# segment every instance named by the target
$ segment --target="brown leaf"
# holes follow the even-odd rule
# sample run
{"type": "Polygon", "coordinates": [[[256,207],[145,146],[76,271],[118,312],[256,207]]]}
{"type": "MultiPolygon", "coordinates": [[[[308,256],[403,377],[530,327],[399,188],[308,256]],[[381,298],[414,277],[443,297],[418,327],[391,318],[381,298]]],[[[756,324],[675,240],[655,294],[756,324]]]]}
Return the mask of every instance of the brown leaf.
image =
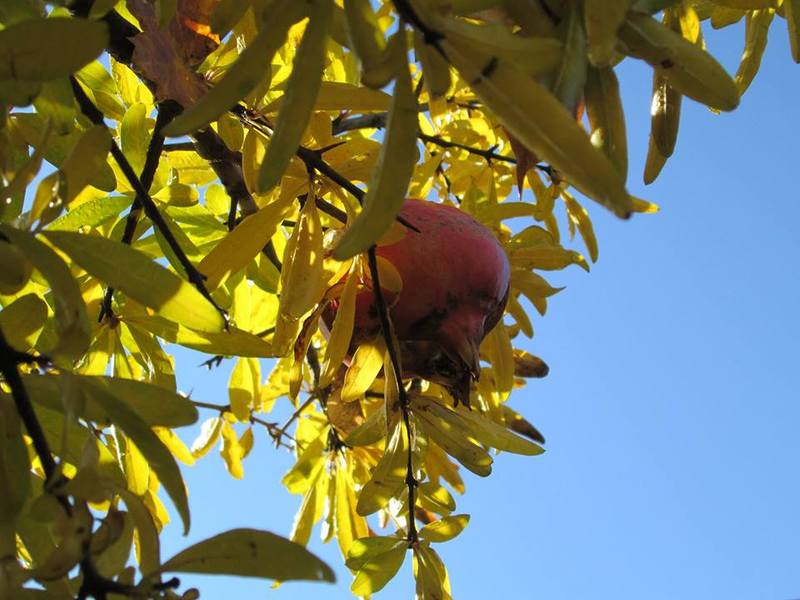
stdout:
{"type": "Polygon", "coordinates": [[[180,0],[176,13],[166,30],[158,26],[154,5],[143,0],[129,0],[128,5],[131,12],[139,21],[142,32],[133,38],[134,49],[133,63],[142,74],[156,85],[156,95],[159,100],[173,99],[185,106],[192,104],[206,92],[205,80],[193,70],[219,45],[219,37],[210,30],[209,17],[220,0],[180,0]]]}
{"type": "Polygon", "coordinates": [[[538,157],[524,146],[524,144],[511,134],[507,129],[503,128],[511,144],[512,150],[516,158],[516,175],[518,191],[521,199],[523,190],[525,177],[529,169],[535,166],[538,161],[538,157]]]}

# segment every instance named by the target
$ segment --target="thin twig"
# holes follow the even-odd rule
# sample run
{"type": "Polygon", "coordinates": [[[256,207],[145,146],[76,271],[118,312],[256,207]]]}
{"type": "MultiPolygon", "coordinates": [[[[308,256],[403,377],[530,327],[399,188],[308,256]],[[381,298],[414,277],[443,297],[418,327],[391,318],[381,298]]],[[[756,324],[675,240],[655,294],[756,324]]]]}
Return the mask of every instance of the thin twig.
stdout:
{"type": "MultiPolygon", "coordinates": [[[[156,228],[163,236],[185,271],[187,278],[198,290],[217,310],[223,317],[227,326],[228,321],[226,312],[219,307],[205,286],[205,278],[190,261],[183,250],[161,214],[152,198],[142,184],[116,142],[112,139],[111,146],[111,151],[121,170],[135,192],[146,214],[151,220],[156,228]]],[[[82,112],[92,122],[97,125],[104,125],[104,118],[102,113],[85,93],[75,78],[71,75],[70,80],[75,97],[82,112]]]]}
{"type": "Polygon", "coordinates": [[[479,156],[488,161],[494,160],[511,164],[516,164],[517,160],[515,158],[499,154],[491,148],[486,150],[479,148],[447,140],[440,137],[426,134],[420,132],[418,137],[423,141],[437,145],[444,148],[456,148],[467,151],[468,153],[479,156]]]}
{"type": "MultiPolygon", "coordinates": [[[[278,428],[277,423],[269,422],[257,417],[253,415],[251,410],[248,420],[253,424],[258,424],[264,426],[277,445],[292,450],[291,446],[283,443],[281,438],[285,437],[300,447],[302,446],[294,437],[278,428]]],[[[195,407],[200,408],[217,411],[221,414],[232,412],[230,404],[216,404],[203,402],[190,399],[190,401],[195,407]]]]}
{"type": "MultiPolygon", "coordinates": [[[[158,106],[158,112],[152,136],[147,150],[145,162],[140,177],[142,187],[148,191],[152,185],[159,163],[164,143],[164,136],[160,133],[164,126],[180,111],[180,107],[174,102],[160,102],[158,106]]],[[[121,242],[127,245],[131,245],[143,208],[139,196],[136,195],[127,216],[123,236],[121,242]]],[[[103,297],[99,314],[98,321],[102,322],[105,318],[113,318],[112,301],[114,290],[113,286],[108,286],[103,297]]]]}
{"type": "MultiPolygon", "coordinates": [[[[486,161],[494,160],[511,164],[516,164],[517,160],[513,157],[508,156],[497,153],[491,148],[487,150],[480,148],[446,140],[439,136],[431,135],[420,132],[418,137],[425,142],[434,144],[444,148],[456,148],[464,150],[471,154],[483,157],[486,161]]],[[[375,128],[380,129],[385,127],[387,122],[387,113],[374,113],[376,114],[365,115],[343,120],[340,122],[334,131],[334,135],[355,129],[370,128],[375,128]]]]}
{"type": "Polygon", "coordinates": [[[392,366],[394,370],[400,404],[408,442],[408,449],[405,481],[408,489],[408,541],[410,547],[418,542],[418,534],[415,519],[416,489],[418,483],[414,475],[412,433],[409,412],[409,399],[402,381],[402,371],[399,354],[387,305],[381,287],[375,245],[368,250],[368,260],[372,282],[374,302],[378,313],[383,337],[384,337],[392,366]]]}
{"type": "Polygon", "coordinates": [[[318,399],[317,396],[312,394],[298,407],[282,426],[277,430],[278,434],[289,436],[285,433],[291,425],[301,414],[305,409],[318,399]]]}

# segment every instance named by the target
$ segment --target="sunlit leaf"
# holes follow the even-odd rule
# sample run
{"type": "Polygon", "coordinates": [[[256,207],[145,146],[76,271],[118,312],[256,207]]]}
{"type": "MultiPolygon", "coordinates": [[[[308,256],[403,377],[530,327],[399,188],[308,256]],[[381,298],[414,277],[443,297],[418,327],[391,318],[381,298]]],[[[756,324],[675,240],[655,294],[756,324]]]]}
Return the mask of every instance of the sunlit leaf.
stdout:
{"type": "Polygon", "coordinates": [[[184,550],[165,562],[157,571],[162,572],[178,572],[265,578],[281,581],[302,580],[335,582],[335,576],[332,569],[300,545],[269,532],[252,529],[234,529],[202,541],[184,550]]]}

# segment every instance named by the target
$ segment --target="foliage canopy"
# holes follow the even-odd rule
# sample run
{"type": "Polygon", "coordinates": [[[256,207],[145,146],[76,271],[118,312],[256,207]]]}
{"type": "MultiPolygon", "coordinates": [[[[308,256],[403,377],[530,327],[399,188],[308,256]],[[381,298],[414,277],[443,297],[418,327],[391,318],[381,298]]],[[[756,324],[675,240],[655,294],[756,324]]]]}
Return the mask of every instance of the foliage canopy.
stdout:
{"type": "Polygon", "coordinates": [[[800,0],[307,0],[73,0],[5,0],[0,7],[0,569],[0,598],[195,598],[165,573],[184,572],[332,581],[333,571],[304,548],[319,521],[324,541],[337,540],[359,597],[377,592],[395,575],[410,551],[419,598],[450,598],[449,576],[434,546],[458,536],[470,518],[457,512],[453,492],[465,492],[458,466],[489,476],[495,450],[540,455],[542,435],[507,403],[513,390],[548,372],[543,360],[514,348],[515,337],[533,337],[531,308],[543,316],[555,289],[541,273],[597,261],[598,247],[584,197],[623,218],[658,208],[629,194],[625,121],[615,68],[624,59],[642,60],[653,68],[652,121],[644,179],[653,182],[675,149],[683,96],[721,112],[734,109],[757,72],[771,26],[785,20],[795,61],[800,62],[800,0]],[[381,337],[352,349],[354,299],[359,290],[406,285],[387,262],[375,260],[375,246],[403,236],[406,226],[396,216],[408,196],[455,204],[496,233],[511,263],[511,287],[505,316],[481,344],[482,375],[472,391],[472,409],[453,405],[446,388],[423,380],[403,381],[397,369],[397,342],[388,326],[381,337]],[[169,498],[185,530],[191,526],[188,498],[178,463],[193,464],[217,446],[232,477],[243,477],[243,463],[261,430],[297,457],[282,483],[302,499],[290,540],[252,528],[223,532],[164,560],[158,534],[170,518],[160,490],[169,498]],[[167,343],[207,353],[209,366],[235,359],[225,406],[180,395],[167,343]],[[736,76],[729,76],[705,48],[702,26],[723,27],[745,20],[744,52],[736,76]],[[278,402],[292,402],[294,416],[281,426],[266,419],[278,402]],[[174,430],[196,424],[205,415],[189,448],[174,430]],[[320,317],[333,300],[341,307],[329,331],[320,317]],[[568,247],[578,233],[589,255],[568,247]],[[506,220],[523,217],[526,224],[510,228],[506,220]]]}

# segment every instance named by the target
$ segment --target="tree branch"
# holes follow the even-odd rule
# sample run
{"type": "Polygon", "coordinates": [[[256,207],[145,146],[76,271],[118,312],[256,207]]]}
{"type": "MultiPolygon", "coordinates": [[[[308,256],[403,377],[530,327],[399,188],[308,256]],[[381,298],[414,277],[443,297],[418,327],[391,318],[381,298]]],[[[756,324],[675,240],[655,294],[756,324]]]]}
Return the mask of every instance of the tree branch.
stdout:
{"type": "MultiPolygon", "coordinates": [[[[46,486],[52,484],[57,470],[57,466],[42,428],[35,413],[29,396],[23,382],[17,366],[20,362],[20,356],[24,356],[9,345],[1,329],[0,330],[0,373],[9,387],[18,413],[30,437],[46,478],[46,486]]],[[[61,499],[68,504],[64,507],[69,508],[68,501],[61,499]]]]}
{"type": "MultiPolygon", "coordinates": [[[[140,180],[143,188],[149,191],[152,185],[155,174],[158,167],[164,143],[164,138],[161,131],[166,124],[180,112],[180,107],[172,101],[158,103],[158,111],[153,133],[147,150],[145,162],[140,176],[140,180]]],[[[143,206],[137,194],[129,211],[126,220],[125,228],[121,242],[129,246],[132,242],[134,234],[142,212],[143,206]]],[[[105,318],[113,318],[113,312],[111,304],[114,291],[113,287],[107,286],[102,302],[98,320],[102,322],[105,318]]]]}
{"type": "Polygon", "coordinates": [[[391,363],[394,370],[400,404],[408,442],[408,449],[405,481],[408,489],[408,540],[409,546],[418,543],[418,534],[415,520],[416,488],[418,484],[414,476],[412,433],[410,421],[408,396],[402,381],[402,371],[399,354],[393,329],[387,306],[380,283],[379,271],[377,264],[376,247],[372,246],[368,251],[368,260],[372,281],[374,304],[379,316],[382,334],[385,340],[391,363]]]}
{"type": "MultiPolygon", "coordinates": [[[[425,134],[420,132],[418,136],[422,141],[434,144],[444,148],[457,148],[466,151],[471,154],[480,156],[488,161],[494,160],[511,164],[516,164],[517,162],[515,158],[497,153],[492,149],[485,150],[480,148],[446,140],[439,136],[425,134]]],[[[387,122],[387,113],[373,113],[375,114],[363,115],[340,121],[333,129],[333,136],[347,131],[366,128],[375,128],[380,129],[385,127],[387,122]]]]}
{"type": "MultiPolygon", "coordinates": [[[[227,324],[227,315],[217,304],[210,294],[205,286],[205,278],[190,261],[183,250],[158,209],[155,203],[137,176],[116,142],[111,140],[111,152],[131,186],[135,190],[137,198],[143,207],[145,214],[150,218],[154,225],[163,236],[185,271],[188,279],[198,290],[220,313],[227,324]]],[[[70,80],[75,97],[82,112],[90,121],[97,125],[105,126],[103,114],[87,96],[75,78],[71,75],[70,80]]]]}

